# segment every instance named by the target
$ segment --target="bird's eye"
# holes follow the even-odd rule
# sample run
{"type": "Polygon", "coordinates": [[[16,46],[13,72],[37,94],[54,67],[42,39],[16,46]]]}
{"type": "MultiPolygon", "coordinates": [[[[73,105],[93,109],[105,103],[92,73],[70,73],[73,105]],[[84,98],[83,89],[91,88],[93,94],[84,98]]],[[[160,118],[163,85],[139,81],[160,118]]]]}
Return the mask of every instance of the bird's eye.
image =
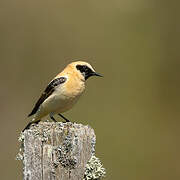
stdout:
{"type": "Polygon", "coordinates": [[[84,78],[90,77],[92,73],[92,71],[88,66],[84,65],[76,65],[77,70],[79,70],[82,74],[82,75],[86,77],[84,78]]]}
{"type": "Polygon", "coordinates": [[[85,65],[78,65],[76,66],[77,70],[78,70],[82,73],[86,71],[86,69],[87,69],[85,65]]]}
{"type": "Polygon", "coordinates": [[[83,67],[83,71],[86,72],[87,70],[87,66],[84,65],[83,67]]]}

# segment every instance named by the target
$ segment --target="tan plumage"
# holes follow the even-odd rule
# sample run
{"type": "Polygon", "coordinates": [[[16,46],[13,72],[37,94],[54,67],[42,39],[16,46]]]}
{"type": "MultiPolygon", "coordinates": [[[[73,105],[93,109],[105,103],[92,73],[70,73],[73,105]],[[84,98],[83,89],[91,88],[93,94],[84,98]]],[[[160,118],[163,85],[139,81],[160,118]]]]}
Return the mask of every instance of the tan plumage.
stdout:
{"type": "Polygon", "coordinates": [[[58,114],[62,117],[67,121],[69,121],[67,119],[60,114],[72,108],[84,91],[85,89],[85,81],[91,76],[102,76],[95,72],[91,65],[85,62],[81,61],[77,61],[70,64],[66,66],[66,68],[53,79],[52,80],[47,87],[35,105],[35,106],[29,116],[34,115],[34,117],[32,121],[27,125],[25,129],[30,127],[29,126],[33,123],[38,123],[42,117],[43,117],[49,114],[52,120],[56,121],[53,117],[54,114],[58,114]]]}

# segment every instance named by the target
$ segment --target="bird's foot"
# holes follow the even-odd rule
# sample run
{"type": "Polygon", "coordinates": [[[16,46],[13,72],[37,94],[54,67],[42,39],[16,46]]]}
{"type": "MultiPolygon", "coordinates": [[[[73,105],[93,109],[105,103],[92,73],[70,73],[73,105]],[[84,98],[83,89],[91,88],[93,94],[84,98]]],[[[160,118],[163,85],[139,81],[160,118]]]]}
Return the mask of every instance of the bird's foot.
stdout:
{"type": "Polygon", "coordinates": [[[58,114],[59,116],[65,120],[65,122],[64,123],[68,122],[72,122],[69,120],[61,114],[58,114]]]}

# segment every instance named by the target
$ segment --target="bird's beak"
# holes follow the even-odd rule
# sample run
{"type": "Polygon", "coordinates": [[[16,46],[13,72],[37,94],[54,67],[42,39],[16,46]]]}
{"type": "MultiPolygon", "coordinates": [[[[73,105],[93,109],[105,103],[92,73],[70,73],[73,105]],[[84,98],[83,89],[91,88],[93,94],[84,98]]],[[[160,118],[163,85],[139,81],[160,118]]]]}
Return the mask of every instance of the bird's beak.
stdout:
{"type": "Polygon", "coordinates": [[[104,77],[100,74],[95,72],[94,71],[92,75],[95,76],[104,77]]]}

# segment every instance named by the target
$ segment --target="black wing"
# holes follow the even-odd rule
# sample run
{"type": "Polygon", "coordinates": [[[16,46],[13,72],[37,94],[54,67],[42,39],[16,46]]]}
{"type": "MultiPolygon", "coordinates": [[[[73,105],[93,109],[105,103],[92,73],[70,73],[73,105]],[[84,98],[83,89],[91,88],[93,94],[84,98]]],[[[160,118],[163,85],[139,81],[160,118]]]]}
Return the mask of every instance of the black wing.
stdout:
{"type": "Polygon", "coordinates": [[[65,82],[67,79],[66,77],[59,77],[61,78],[57,78],[51,81],[45,90],[42,94],[41,96],[35,105],[32,111],[28,116],[28,117],[36,113],[42,103],[54,92],[56,86],[57,86],[65,82]]]}

